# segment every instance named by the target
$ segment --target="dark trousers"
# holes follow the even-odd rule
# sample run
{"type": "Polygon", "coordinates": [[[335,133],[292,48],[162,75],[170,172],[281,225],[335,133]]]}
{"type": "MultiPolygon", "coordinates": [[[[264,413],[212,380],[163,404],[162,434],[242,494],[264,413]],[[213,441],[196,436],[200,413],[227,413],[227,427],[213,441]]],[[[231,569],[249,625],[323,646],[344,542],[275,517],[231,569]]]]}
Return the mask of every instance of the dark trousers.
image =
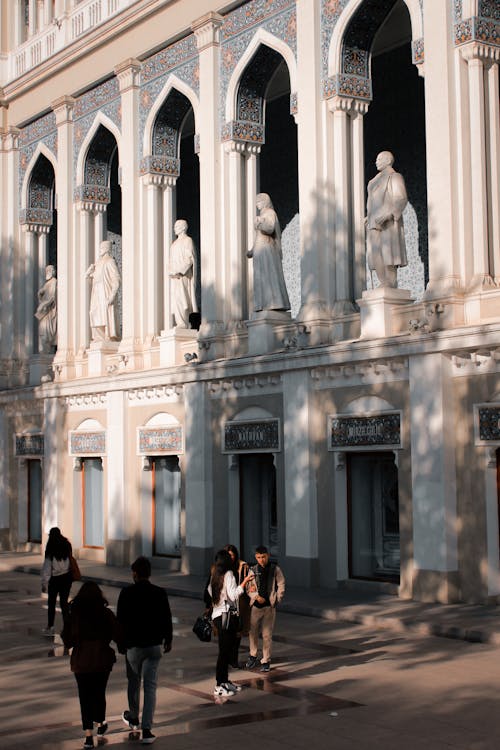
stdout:
{"type": "Polygon", "coordinates": [[[68,613],[68,600],[72,582],[72,574],[69,572],[59,576],[51,576],[48,583],[48,628],[54,626],[57,596],[59,593],[60,605],[64,622],[66,621],[68,613]]]}
{"type": "Polygon", "coordinates": [[[93,722],[100,723],[105,722],[106,710],[106,701],[105,692],[110,672],[88,673],[75,673],[75,677],[77,684],[81,711],[82,725],[83,730],[93,730],[93,722]]]}
{"type": "Polygon", "coordinates": [[[228,681],[228,667],[234,658],[237,638],[238,626],[238,617],[231,617],[228,629],[222,629],[222,616],[214,618],[214,624],[216,625],[218,634],[218,657],[216,665],[216,684],[219,685],[228,681]]]}

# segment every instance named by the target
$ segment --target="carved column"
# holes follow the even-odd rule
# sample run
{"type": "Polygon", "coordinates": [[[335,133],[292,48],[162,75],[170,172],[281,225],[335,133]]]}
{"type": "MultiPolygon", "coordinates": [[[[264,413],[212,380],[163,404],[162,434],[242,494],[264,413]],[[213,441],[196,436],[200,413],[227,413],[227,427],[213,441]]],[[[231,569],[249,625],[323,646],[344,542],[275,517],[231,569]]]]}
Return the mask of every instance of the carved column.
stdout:
{"type": "Polygon", "coordinates": [[[366,235],[365,222],[366,208],[365,193],[366,195],[364,164],[364,116],[368,109],[368,102],[354,100],[351,113],[352,131],[352,213],[353,235],[353,282],[354,300],[359,299],[366,288],[366,235]]]}
{"type": "Polygon", "coordinates": [[[57,222],[57,266],[58,285],[57,290],[58,327],[58,346],[54,362],[68,367],[70,358],[74,355],[77,340],[75,314],[75,303],[79,296],[78,290],[82,287],[82,277],[78,275],[78,270],[74,258],[78,255],[74,235],[73,170],[73,111],[75,100],[68,95],[54,101],[51,105],[56,117],[58,146],[58,158],[56,178],[57,222]]]}
{"type": "Polygon", "coordinates": [[[195,35],[199,52],[200,90],[200,119],[204,126],[200,130],[200,202],[203,212],[201,223],[201,246],[200,250],[202,287],[201,292],[202,321],[199,333],[200,344],[204,340],[204,358],[211,359],[223,354],[223,346],[220,336],[224,331],[223,312],[222,255],[220,217],[220,154],[221,150],[219,134],[219,88],[220,30],[223,20],[219,14],[210,12],[193,23],[191,28],[195,35]]]}
{"type": "Polygon", "coordinates": [[[340,316],[352,313],[355,309],[353,303],[352,254],[351,194],[352,194],[350,154],[351,150],[350,115],[352,100],[342,96],[336,96],[328,101],[328,106],[333,115],[333,170],[334,192],[335,236],[335,298],[333,310],[335,316],[340,316]]]}
{"type": "Polygon", "coordinates": [[[143,277],[143,255],[139,250],[142,240],[139,228],[139,190],[140,184],[137,177],[139,171],[137,138],[139,133],[139,93],[141,64],[138,60],[128,59],[114,69],[118,79],[121,93],[122,123],[121,157],[120,161],[122,173],[121,187],[122,194],[122,340],[119,347],[122,352],[126,351],[130,360],[131,353],[140,334],[140,316],[136,315],[137,301],[147,291],[140,282],[143,277]]]}
{"type": "Polygon", "coordinates": [[[28,357],[35,352],[34,329],[35,295],[36,295],[35,282],[38,277],[37,246],[37,234],[31,226],[24,226],[25,236],[24,271],[24,292],[23,296],[24,302],[24,346],[25,356],[28,357]]]}
{"type": "MultiPolygon", "coordinates": [[[[225,142],[224,147],[227,153],[228,165],[227,188],[227,216],[228,220],[227,253],[229,264],[226,282],[227,286],[224,296],[225,310],[225,318],[230,328],[238,327],[239,322],[249,317],[251,306],[248,299],[247,268],[249,264],[246,258],[247,242],[246,222],[247,218],[246,209],[249,198],[251,203],[255,203],[255,195],[251,196],[247,194],[245,174],[245,163],[247,146],[244,142],[233,140],[225,142]]],[[[256,147],[258,152],[261,147],[256,147]]]]}
{"type": "Polygon", "coordinates": [[[147,340],[152,341],[153,337],[158,335],[162,326],[163,286],[166,282],[164,275],[161,261],[162,255],[161,229],[162,225],[161,217],[163,193],[161,176],[148,174],[141,177],[145,188],[146,204],[145,270],[144,285],[146,292],[141,301],[143,309],[144,328],[143,333],[147,340]]]}
{"type": "Polygon", "coordinates": [[[170,259],[170,247],[174,238],[173,228],[176,218],[176,190],[175,192],[176,179],[172,177],[167,179],[163,192],[163,279],[163,329],[167,330],[172,327],[173,315],[171,302],[170,281],[168,276],[170,259]]]}
{"type": "Polygon", "coordinates": [[[488,241],[488,209],[486,132],[484,70],[484,46],[473,43],[462,48],[462,53],[468,64],[468,79],[470,123],[471,175],[472,219],[473,277],[469,287],[478,288],[492,285],[488,241]]]}
{"type": "Polygon", "coordinates": [[[95,262],[94,225],[94,218],[95,212],[91,204],[80,202],[78,206],[79,212],[79,249],[76,270],[77,283],[75,287],[74,312],[75,329],[74,338],[78,355],[81,359],[89,345],[91,336],[89,316],[91,285],[91,281],[85,278],[85,274],[91,263],[95,262]]]}
{"type": "Polygon", "coordinates": [[[29,0],[29,9],[28,11],[29,15],[28,28],[28,37],[32,36],[36,33],[37,7],[37,0],[29,0]]]}

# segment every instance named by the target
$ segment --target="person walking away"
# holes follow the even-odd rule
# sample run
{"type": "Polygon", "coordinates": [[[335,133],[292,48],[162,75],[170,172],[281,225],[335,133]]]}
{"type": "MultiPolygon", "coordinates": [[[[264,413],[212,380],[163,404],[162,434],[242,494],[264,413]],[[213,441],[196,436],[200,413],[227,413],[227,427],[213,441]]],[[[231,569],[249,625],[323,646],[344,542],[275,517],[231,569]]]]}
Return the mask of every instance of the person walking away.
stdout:
{"type": "Polygon", "coordinates": [[[279,566],[271,562],[267,548],[261,545],[256,548],[255,555],[257,564],[251,567],[255,577],[254,584],[247,588],[250,598],[251,609],[249,641],[250,654],[245,666],[248,670],[255,668],[258,663],[258,647],[259,629],[262,629],[262,655],[260,672],[269,672],[272,652],[272,638],[275,621],[277,604],[282,601],[285,591],[285,577],[279,566]]]}
{"type": "Polygon", "coordinates": [[[141,679],[143,683],[143,706],[141,724],[142,733],[141,744],[152,744],[156,738],[151,730],[155,711],[158,667],[162,654],[170,651],[172,644],[172,619],[168,596],[164,589],[151,583],[151,563],[145,556],[139,556],[131,566],[134,583],[120,591],[117,607],[117,617],[124,630],[124,649],[126,653],[126,666],[128,682],[128,701],[129,709],[123,712],[122,717],[125,724],[134,731],[139,730],[139,707],[141,679]]]}
{"type": "Polygon", "coordinates": [[[114,649],[109,645],[112,640],[119,644],[121,640],[121,630],[115,616],[108,608],[108,603],[96,582],[85,582],[70,604],[70,609],[62,633],[62,639],[66,648],[72,648],[70,663],[71,669],[75,676],[77,685],[81,712],[82,725],[85,735],[83,748],[94,748],[93,729],[96,722],[98,743],[104,740],[104,735],[108,728],[106,720],[106,688],[110,673],[116,658],[114,649]]]}
{"type": "Polygon", "coordinates": [[[68,602],[72,581],[72,577],[70,565],[70,558],[72,554],[72,546],[68,539],[64,537],[58,527],[52,527],[49,532],[41,574],[41,587],[42,593],[48,593],[48,616],[47,627],[42,629],[43,635],[54,636],[54,627],[57,597],[59,594],[59,600],[64,622],[68,613],[68,602]]]}
{"type": "Polygon", "coordinates": [[[216,666],[216,685],[214,689],[214,696],[229,697],[240,691],[242,687],[229,681],[228,676],[229,663],[234,656],[235,645],[239,626],[239,620],[237,606],[239,598],[243,593],[247,583],[254,577],[252,573],[243,578],[241,585],[237,585],[232,568],[232,560],[227,550],[222,549],[217,552],[208,590],[212,600],[212,620],[217,629],[218,635],[218,654],[216,666]]]}
{"type": "MultiPolygon", "coordinates": [[[[249,635],[250,613],[250,602],[248,594],[245,590],[238,600],[239,625],[233,654],[230,661],[230,666],[235,669],[240,669],[238,656],[242,637],[249,635]]],[[[232,567],[237,585],[241,585],[243,579],[248,575],[249,571],[248,563],[240,559],[239,552],[236,546],[228,543],[225,548],[228,552],[232,561],[232,567]]]]}

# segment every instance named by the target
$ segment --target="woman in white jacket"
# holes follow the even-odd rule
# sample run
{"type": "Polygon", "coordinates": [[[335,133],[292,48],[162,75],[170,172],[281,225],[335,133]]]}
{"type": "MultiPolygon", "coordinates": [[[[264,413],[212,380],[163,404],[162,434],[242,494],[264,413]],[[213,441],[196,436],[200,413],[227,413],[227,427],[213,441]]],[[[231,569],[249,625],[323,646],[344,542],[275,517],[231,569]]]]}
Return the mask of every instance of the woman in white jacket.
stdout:
{"type": "Polygon", "coordinates": [[[213,604],[212,619],[217,629],[219,650],[216,666],[216,685],[214,691],[215,696],[230,697],[241,690],[241,686],[233,684],[228,678],[228,667],[234,653],[239,627],[238,604],[239,597],[243,594],[246,584],[254,577],[253,573],[248,574],[237,586],[232,567],[232,560],[227,550],[217,551],[208,589],[213,604]]]}

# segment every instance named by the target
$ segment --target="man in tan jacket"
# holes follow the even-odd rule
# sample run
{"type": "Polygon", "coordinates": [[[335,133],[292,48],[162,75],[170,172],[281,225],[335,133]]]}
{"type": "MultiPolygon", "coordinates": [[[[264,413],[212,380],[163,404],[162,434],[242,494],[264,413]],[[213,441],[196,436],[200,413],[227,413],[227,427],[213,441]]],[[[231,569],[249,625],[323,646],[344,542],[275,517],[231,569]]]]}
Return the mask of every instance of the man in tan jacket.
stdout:
{"type": "Polygon", "coordinates": [[[255,668],[259,662],[257,658],[259,630],[261,627],[262,635],[262,656],[260,667],[260,672],[269,672],[272,648],[272,638],[276,614],[276,605],[282,601],[285,590],[285,577],[278,565],[270,562],[269,552],[265,546],[260,546],[256,548],[255,556],[257,564],[251,568],[256,578],[248,584],[247,591],[250,598],[251,610],[249,640],[250,654],[245,666],[248,670],[255,668]]]}

